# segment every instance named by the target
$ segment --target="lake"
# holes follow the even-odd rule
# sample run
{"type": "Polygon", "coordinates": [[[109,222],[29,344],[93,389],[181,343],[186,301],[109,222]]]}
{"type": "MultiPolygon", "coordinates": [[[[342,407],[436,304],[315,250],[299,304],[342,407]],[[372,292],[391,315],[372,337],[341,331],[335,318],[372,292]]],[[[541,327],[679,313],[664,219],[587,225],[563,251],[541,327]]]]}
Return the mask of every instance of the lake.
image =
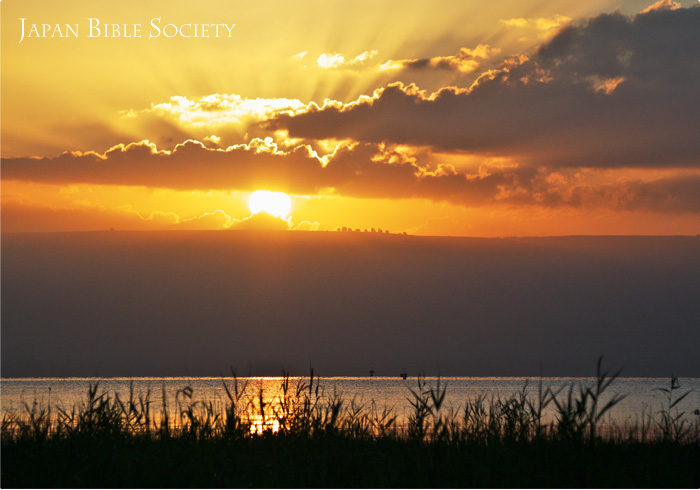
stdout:
{"type": "MultiPolygon", "coordinates": [[[[214,377],[184,377],[150,378],[5,378],[0,381],[2,413],[14,412],[21,415],[25,410],[23,403],[32,404],[35,400],[41,407],[56,406],[67,409],[85,404],[89,386],[99,382],[98,393],[117,394],[123,400],[128,400],[132,389],[135,398],[149,396],[152,413],[160,413],[164,391],[169,410],[173,413],[179,402],[181,407],[194,401],[211,403],[216,410],[223,409],[227,401],[224,383],[233,391],[234,379],[214,377]],[[189,390],[183,391],[187,387],[191,388],[191,399],[189,390]]],[[[319,394],[326,399],[338,394],[344,401],[346,409],[351,402],[368,410],[373,403],[380,412],[385,408],[392,409],[400,425],[411,412],[411,390],[418,391],[418,377],[409,377],[405,380],[398,377],[328,377],[314,380],[314,391],[319,382],[319,394]]],[[[461,412],[467,401],[483,395],[487,399],[512,396],[524,389],[532,399],[536,398],[540,380],[544,388],[562,389],[559,396],[562,401],[570,386],[593,386],[593,378],[445,377],[440,379],[441,386],[446,386],[445,408],[461,412]]],[[[606,392],[606,399],[615,394],[624,395],[624,399],[610,411],[603,423],[633,424],[640,421],[645,413],[658,416],[659,411],[669,406],[667,395],[658,389],[670,387],[670,379],[652,378],[617,378],[606,392]]],[[[240,388],[245,388],[243,399],[257,400],[261,389],[265,405],[275,404],[280,399],[283,377],[249,377],[236,379],[240,388]]],[[[686,392],[692,391],[675,407],[693,423],[698,416],[693,413],[700,408],[700,378],[680,378],[678,389],[673,390],[674,400],[686,392]]],[[[426,388],[437,387],[438,377],[421,378],[426,388]]],[[[545,418],[553,420],[555,404],[550,404],[545,413],[545,418]]],[[[292,385],[309,379],[294,377],[289,379],[292,385]]]]}

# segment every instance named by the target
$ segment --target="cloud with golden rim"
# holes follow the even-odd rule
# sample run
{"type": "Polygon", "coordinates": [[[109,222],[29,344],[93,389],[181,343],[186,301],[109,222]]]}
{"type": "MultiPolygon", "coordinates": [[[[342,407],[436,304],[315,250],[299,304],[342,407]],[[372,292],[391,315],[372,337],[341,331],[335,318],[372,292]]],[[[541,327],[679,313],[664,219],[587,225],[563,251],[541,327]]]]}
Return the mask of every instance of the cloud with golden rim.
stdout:
{"type": "Polygon", "coordinates": [[[481,67],[481,60],[489,59],[501,53],[501,49],[489,46],[488,44],[481,44],[473,49],[462,47],[456,55],[430,57],[432,58],[395,60],[390,60],[379,66],[378,71],[385,71],[402,69],[413,70],[438,69],[455,71],[462,73],[472,73],[478,71],[481,67]]]}
{"type": "Polygon", "coordinates": [[[280,113],[293,113],[307,107],[300,100],[283,98],[245,98],[237,94],[211,94],[197,98],[190,98],[183,96],[174,96],[166,101],[152,104],[150,108],[139,110],[133,109],[122,112],[121,117],[126,121],[137,124],[147,125],[159,120],[165,123],[177,124],[182,131],[199,132],[210,135],[212,131],[236,131],[242,134],[258,122],[271,118],[280,113]]]}
{"type": "Polygon", "coordinates": [[[341,105],[311,106],[292,115],[280,114],[267,123],[270,128],[287,130],[290,136],[309,139],[348,138],[358,141],[426,146],[443,150],[511,157],[528,166],[618,168],[637,167],[676,167],[699,168],[700,140],[697,136],[697,116],[700,110],[700,8],[654,10],[630,18],[618,13],[601,15],[579,24],[566,27],[530,57],[506,61],[499,69],[486,72],[469,88],[446,87],[429,95],[414,85],[395,83],[353,103],[341,105]]]}
{"type": "Polygon", "coordinates": [[[658,0],[657,2],[644,9],[640,13],[644,14],[652,11],[659,10],[676,10],[682,8],[681,4],[673,0],[658,0]]]}
{"type": "MultiPolygon", "coordinates": [[[[287,140],[286,135],[277,135],[262,128],[259,123],[282,113],[292,113],[306,109],[307,104],[297,99],[281,98],[247,98],[237,94],[220,94],[216,93],[200,97],[174,96],[164,101],[152,103],[150,107],[143,109],[131,109],[120,113],[119,125],[129,128],[133,134],[138,134],[140,139],[146,139],[155,143],[161,148],[172,148],[177,144],[189,139],[200,141],[211,147],[225,148],[232,145],[246,143],[253,139],[275,136],[279,144],[287,140]]],[[[130,137],[126,141],[135,139],[130,137]]]]}
{"type": "MultiPolygon", "coordinates": [[[[502,205],[560,207],[598,207],[620,209],[650,209],[678,213],[700,211],[700,171],[690,169],[675,172],[671,170],[653,179],[600,179],[595,171],[583,177],[574,169],[562,168],[558,170],[521,165],[515,160],[487,159],[474,171],[458,170],[452,165],[433,160],[417,149],[370,143],[342,143],[331,154],[320,156],[304,145],[288,150],[280,150],[270,138],[222,149],[212,149],[194,141],[185,142],[171,151],[159,150],[152,143],[142,142],[116,146],[103,154],[74,152],[51,158],[3,159],[3,180],[65,185],[76,183],[140,186],[181,190],[250,190],[262,188],[279,190],[300,195],[313,195],[324,192],[346,197],[402,199],[419,198],[467,206],[502,205]]],[[[220,221],[222,216],[216,215],[207,218],[220,221]]]]}

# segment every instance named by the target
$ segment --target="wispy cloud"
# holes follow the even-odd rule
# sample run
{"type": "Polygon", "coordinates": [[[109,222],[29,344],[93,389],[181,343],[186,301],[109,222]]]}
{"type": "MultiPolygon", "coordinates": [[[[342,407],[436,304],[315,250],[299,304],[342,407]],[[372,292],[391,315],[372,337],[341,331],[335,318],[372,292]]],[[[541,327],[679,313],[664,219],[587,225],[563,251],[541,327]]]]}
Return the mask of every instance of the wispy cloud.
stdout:
{"type": "Polygon", "coordinates": [[[338,53],[332,54],[323,53],[316,59],[317,66],[323,69],[348,68],[354,68],[362,65],[376,56],[378,52],[375,50],[370,51],[366,51],[350,59],[346,59],[344,55],[338,53]]]}
{"type": "Polygon", "coordinates": [[[481,60],[490,58],[501,53],[501,49],[492,47],[486,44],[482,44],[473,49],[464,47],[455,55],[430,57],[432,58],[395,60],[389,60],[378,67],[379,71],[403,69],[422,70],[430,68],[437,69],[453,70],[463,73],[473,73],[481,68],[481,60]]]}
{"type": "Polygon", "coordinates": [[[501,20],[500,23],[510,28],[531,29],[539,32],[538,36],[542,39],[548,39],[558,31],[562,27],[568,24],[573,20],[570,17],[562,15],[553,15],[555,16],[536,18],[514,18],[501,20]]]}

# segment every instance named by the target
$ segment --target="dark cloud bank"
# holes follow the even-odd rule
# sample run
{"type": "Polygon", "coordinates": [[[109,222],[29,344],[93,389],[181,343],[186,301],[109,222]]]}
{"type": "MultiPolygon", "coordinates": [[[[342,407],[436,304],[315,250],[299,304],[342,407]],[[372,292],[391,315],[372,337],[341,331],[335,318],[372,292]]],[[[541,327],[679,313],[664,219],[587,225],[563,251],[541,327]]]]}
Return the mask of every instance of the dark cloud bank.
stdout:
{"type": "Polygon", "coordinates": [[[183,190],[248,190],[260,188],[273,188],[296,194],[314,194],[329,187],[342,196],[365,198],[422,198],[469,206],[479,206],[487,204],[592,207],[606,207],[625,210],[648,210],[671,213],[695,213],[700,211],[700,174],[674,175],[654,180],[599,183],[577,182],[575,178],[549,182],[550,173],[531,167],[491,167],[477,173],[461,173],[448,166],[438,170],[424,161],[372,143],[341,146],[327,158],[326,165],[305,145],[286,152],[269,148],[258,139],[249,144],[222,150],[209,149],[191,140],[177,146],[172,152],[162,151],[145,142],[118,146],[101,155],[93,152],[82,154],[67,153],[57,158],[27,158],[3,159],[2,179],[55,184],[87,183],[92,184],[145,186],[183,190]]]}
{"type": "Polygon", "coordinates": [[[507,239],[434,238],[328,232],[111,232],[2,235],[2,376],[216,375],[234,365],[240,373],[279,375],[284,368],[303,375],[311,362],[321,375],[365,375],[371,366],[381,375],[396,375],[400,369],[447,375],[538,375],[541,363],[545,375],[591,375],[596,358],[602,354],[629,376],[697,376],[700,370],[697,348],[700,343],[700,237],[590,237],[507,239]]]}
{"type": "Polygon", "coordinates": [[[446,88],[430,96],[411,86],[391,85],[370,100],[340,107],[331,106],[296,115],[280,115],[272,126],[289,129],[291,136],[311,138],[351,138],[361,141],[428,145],[442,149],[516,156],[524,163],[557,167],[698,167],[700,152],[699,124],[700,98],[700,7],[673,10],[656,10],[630,18],[618,13],[600,15],[581,24],[565,28],[528,60],[506,63],[502,69],[485,74],[471,89],[446,88]]]}

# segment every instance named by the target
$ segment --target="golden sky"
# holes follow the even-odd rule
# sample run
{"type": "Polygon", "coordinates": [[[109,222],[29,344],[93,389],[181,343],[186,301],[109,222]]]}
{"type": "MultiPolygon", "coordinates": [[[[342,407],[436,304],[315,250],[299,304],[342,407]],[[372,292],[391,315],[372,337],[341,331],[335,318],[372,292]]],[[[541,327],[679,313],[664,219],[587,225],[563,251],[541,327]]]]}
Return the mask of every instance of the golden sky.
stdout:
{"type": "Polygon", "coordinates": [[[140,2],[3,0],[2,13],[2,231],[30,231],[270,227],[283,229],[332,230],[342,227],[431,235],[695,234],[700,232],[700,9],[693,1],[518,2],[341,0],[235,2],[206,0],[140,2]],[[288,219],[251,215],[247,198],[257,189],[286,192],[292,200],[288,219]]]}

